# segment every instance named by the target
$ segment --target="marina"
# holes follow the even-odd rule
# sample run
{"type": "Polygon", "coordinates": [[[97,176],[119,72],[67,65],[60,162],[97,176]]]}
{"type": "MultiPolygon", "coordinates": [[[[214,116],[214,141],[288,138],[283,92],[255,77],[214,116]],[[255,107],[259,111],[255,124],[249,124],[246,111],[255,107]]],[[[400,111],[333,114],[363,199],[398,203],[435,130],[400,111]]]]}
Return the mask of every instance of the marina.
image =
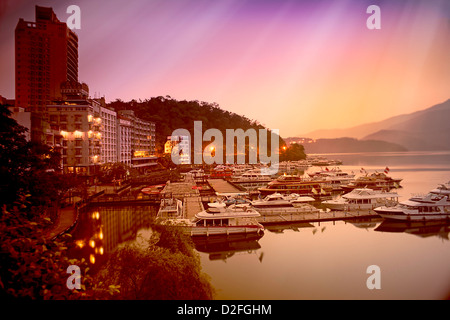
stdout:
{"type": "MultiPolygon", "coordinates": [[[[253,218],[263,227],[263,232],[248,232],[228,233],[223,229],[216,235],[211,228],[223,228],[223,220],[216,225],[217,219],[224,217],[211,212],[214,226],[207,226],[203,220],[203,233],[192,236],[196,249],[200,255],[205,272],[210,275],[214,286],[219,289],[217,299],[298,299],[319,297],[332,298],[370,298],[370,293],[359,285],[366,280],[353,279],[359,273],[365,274],[365,269],[359,270],[354,267],[373,263],[383,265],[384,270],[396,270],[401,266],[405,267],[404,260],[411,260],[421,265],[441,262],[443,266],[447,265],[444,252],[449,248],[447,221],[399,221],[385,219],[372,209],[332,210],[313,197],[307,198],[294,193],[282,195],[289,201],[298,201],[297,206],[312,205],[311,212],[289,212],[280,207],[272,212],[256,209],[260,215],[253,218]],[[335,286],[336,292],[326,291],[328,281],[336,281],[344,287],[335,286]],[[270,281],[261,283],[259,278],[271,274],[270,281]],[[253,286],[244,288],[238,284],[245,280],[253,286]],[[439,257],[432,259],[431,252],[439,257]],[[348,292],[349,285],[355,287],[348,292]],[[342,274],[346,281],[340,281],[342,274]],[[297,289],[305,286],[305,290],[297,289]]],[[[174,213],[169,219],[178,217],[181,208],[181,216],[189,221],[195,221],[197,215],[211,206],[224,207],[235,205],[243,207],[264,199],[237,188],[232,182],[222,178],[213,179],[205,176],[196,180],[189,173],[177,181],[166,182],[159,192],[159,200],[147,205],[91,206],[95,218],[92,223],[102,222],[105,239],[95,243],[104,248],[104,254],[111,252],[120,241],[131,240],[146,228],[145,224],[160,215],[160,210],[166,207],[174,213]],[[173,203],[169,199],[178,199],[181,206],[169,208],[173,203]],[[118,219],[119,227],[109,227],[109,222],[118,219]],[[136,221],[128,227],[120,219],[136,221]]],[[[406,167],[391,166],[391,171],[403,179],[403,187],[390,191],[397,194],[400,201],[416,197],[422,197],[449,179],[442,180],[450,170],[439,166],[429,171],[406,167]]],[[[394,279],[382,278],[385,284],[384,291],[379,293],[380,297],[388,298],[405,297],[441,297],[438,291],[440,278],[450,276],[444,269],[426,277],[415,268],[412,277],[434,283],[434,289],[420,284],[420,290],[416,288],[410,278],[399,276],[394,279]],[[391,290],[390,286],[402,284],[399,292],[391,290]]],[[[80,233],[88,221],[83,221],[91,216],[81,214],[80,229],[74,228],[74,239],[85,239],[80,233]]],[[[340,165],[344,172],[358,172],[358,165],[340,165]]],[[[380,165],[365,166],[368,171],[375,171],[380,165]]],[[[341,192],[333,193],[333,199],[339,199],[345,193],[341,192]]],[[[310,167],[308,173],[317,172],[322,168],[310,167]]],[[[106,197],[114,197],[111,190],[106,197]]],[[[101,261],[101,256],[96,257],[96,261],[101,261]]],[[[146,193],[137,193],[137,197],[146,193]]],[[[412,268],[409,262],[407,268],[412,268]]]]}

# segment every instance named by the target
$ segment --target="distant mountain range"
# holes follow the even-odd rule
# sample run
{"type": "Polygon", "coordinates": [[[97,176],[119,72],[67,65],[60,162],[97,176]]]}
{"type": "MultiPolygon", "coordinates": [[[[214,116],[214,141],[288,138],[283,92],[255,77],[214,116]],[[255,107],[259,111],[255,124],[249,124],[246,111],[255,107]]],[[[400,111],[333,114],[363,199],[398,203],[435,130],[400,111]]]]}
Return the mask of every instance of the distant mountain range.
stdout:
{"type": "MultiPolygon", "coordinates": [[[[352,150],[363,147],[369,149],[373,148],[378,149],[373,151],[398,151],[393,149],[405,149],[413,151],[450,150],[450,99],[442,103],[435,105],[429,108],[409,114],[400,115],[378,122],[365,124],[346,129],[331,129],[314,131],[304,135],[305,137],[316,139],[316,143],[311,144],[311,147],[319,142],[323,144],[322,139],[336,139],[336,141],[344,144],[341,149],[352,150]],[[356,138],[352,140],[348,140],[337,139],[343,137],[356,138]],[[368,143],[369,139],[373,143],[368,143]],[[383,145],[382,142],[389,143],[383,145]],[[376,145],[373,141],[377,141],[376,145]]],[[[308,153],[311,153],[310,149],[306,143],[305,148],[308,153]]],[[[330,152],[358,152],[356,151],[327,151],[330,152]]],[[[329,140],[326,144],[331,147],[329,140]]]]}

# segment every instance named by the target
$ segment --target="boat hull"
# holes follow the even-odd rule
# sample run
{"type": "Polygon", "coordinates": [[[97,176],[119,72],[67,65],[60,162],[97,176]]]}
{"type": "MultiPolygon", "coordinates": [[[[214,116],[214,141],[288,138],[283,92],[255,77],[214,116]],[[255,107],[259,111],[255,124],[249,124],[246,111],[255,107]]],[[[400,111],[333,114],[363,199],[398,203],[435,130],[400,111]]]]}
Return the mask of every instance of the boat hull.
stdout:
{"type": "Polygon", "coordinates": [[[412,213],[410,214],[402,212],[396,211],[392,211],[381,209],[375,209],[374,211],[382,217],[382,218],[390,220],[411,221],[425,221],[450,220],[450,213],[428,213],[424,214],[416,213],[418,214],[412,213]]]}

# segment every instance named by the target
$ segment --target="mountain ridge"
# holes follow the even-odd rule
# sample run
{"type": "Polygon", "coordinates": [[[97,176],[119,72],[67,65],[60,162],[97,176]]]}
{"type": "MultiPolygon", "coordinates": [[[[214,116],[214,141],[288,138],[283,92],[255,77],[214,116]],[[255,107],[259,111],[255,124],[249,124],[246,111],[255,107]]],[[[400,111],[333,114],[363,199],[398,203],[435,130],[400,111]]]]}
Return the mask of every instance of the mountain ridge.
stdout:
{"type": "Polygon", "coordinates": [[[345,137],[349,137],[364,140],[371,140],[384,141],[402,146],[409,150],[419,151],[430,150],[450,150],[450,118],[450,98],[448,100],[425,109],[406,114],[394,116],[381,121],[363,124],[345,129],[333,129],[317,130],[303,136],[315,139],[335,139],[345,137]]]}

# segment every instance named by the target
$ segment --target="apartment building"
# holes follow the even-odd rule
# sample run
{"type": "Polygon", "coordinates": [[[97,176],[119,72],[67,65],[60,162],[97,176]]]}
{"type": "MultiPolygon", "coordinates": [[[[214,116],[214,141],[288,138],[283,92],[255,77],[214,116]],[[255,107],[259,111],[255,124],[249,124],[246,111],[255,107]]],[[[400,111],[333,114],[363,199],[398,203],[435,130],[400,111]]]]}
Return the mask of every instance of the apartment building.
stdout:
{"type": "Polygon", "coordinates": [[[139,169],[144,172],[146,170],[156,165],[155,146],[155,141],[156,127],[154,122],[146,121],[135,116],[134,111],[130,110],[122,110],[118,112],[120,117],[129,121],[131,125],[131,163],[132,167],[139,169]]]}

